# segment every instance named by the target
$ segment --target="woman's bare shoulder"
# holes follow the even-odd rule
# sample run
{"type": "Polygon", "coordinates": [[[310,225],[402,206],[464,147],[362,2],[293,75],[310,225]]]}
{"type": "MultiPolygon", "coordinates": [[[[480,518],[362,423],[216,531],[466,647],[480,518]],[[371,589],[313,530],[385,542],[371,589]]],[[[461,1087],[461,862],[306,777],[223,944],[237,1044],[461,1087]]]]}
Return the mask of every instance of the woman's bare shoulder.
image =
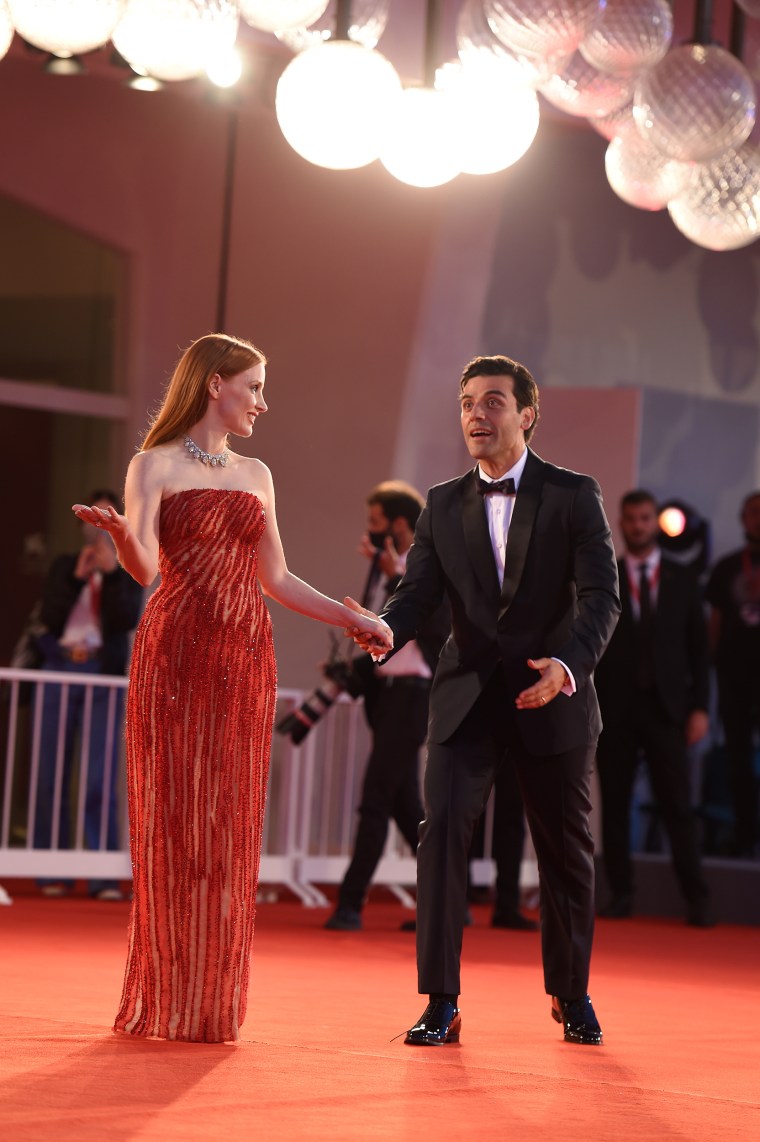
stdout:
{"type": "Polygon", "coordinates": [[[136,452],[130,462],[128,469],[128,478],[144,486],[156,482],[163,482],[176,461],[176,446],[173,442],[156,446],[147,450],[136,452]]]}
{"type": "Polygon", "coordinates": [[[236,462],[239,466],[239,470],[244,473],[247,480],[251,480],[255,484],[271,484],[271,472],[267,465],[262,461],[255,457],[247,457],[238,454],[236,462]]]}

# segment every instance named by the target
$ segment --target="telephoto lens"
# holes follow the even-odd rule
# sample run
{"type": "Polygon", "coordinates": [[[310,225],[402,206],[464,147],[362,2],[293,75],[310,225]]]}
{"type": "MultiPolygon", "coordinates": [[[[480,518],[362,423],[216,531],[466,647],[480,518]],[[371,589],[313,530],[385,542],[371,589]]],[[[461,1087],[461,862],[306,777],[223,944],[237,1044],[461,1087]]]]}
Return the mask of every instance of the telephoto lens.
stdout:
{"type": "Polygon", "coordinates": [[[300,744],[313,726],[317,723],[332,705],[342,691],[342,687],[331,681],[326,681],[309,695],[299,707],[280,721],[276,727],[277,732],[285,736],[289,736],[294,744],[300,744]]]}

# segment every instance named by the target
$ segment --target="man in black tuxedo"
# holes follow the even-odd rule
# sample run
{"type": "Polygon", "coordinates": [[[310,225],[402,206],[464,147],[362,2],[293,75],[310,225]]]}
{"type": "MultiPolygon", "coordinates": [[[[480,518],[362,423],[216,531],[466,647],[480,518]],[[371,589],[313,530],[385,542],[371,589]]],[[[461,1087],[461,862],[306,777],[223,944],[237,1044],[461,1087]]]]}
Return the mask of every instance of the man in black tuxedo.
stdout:
{"type": "Polygon", "coordinates": [[[587,993],[594,915],[593,840],[588,826],[590,770],[601,721],[591,675],[615,625],[619,609],[614,552],[598,486],[593,479],[548,464],[526,447],[538,418],[538,389],[528,369],[504,356],[479,357],[467,364],[460,381],[461,422],[466,445],[477,466],[465,475],[431,489],[416,529],[403,580],[383,613],[397,646],[406,642],[446,595],[452,610],[452,632],[441,653],[431,691],[428,754],[418,856],[417,951],[420,992],[429,994],[429,1006],[404,1040],[409,1044],[436,1045],[459,1040],[460,961],[470,839],[500,765],[509,754],[517,772],[540,869],[542,945],[546,991],[552,996],[552,1012],[570,1042],[599,1044],[603,1037],[587,993]]]}
{"type": "Polygon", "coordinates": [[[618,920],[632,914],[633,875],[630,851],[630,818],[633,786],[640,750],[645,754],[652,790],[670,841],[673,865],[687,905],[687,923],[703,927],[711,924],[707,889],[701,871],[696,822],[691,808],[688,748],[708,733],[709,664],[707,630],[700,586],[694,571],[663,556],[658,545],[658,506],[652,494],[639,488],[622,497],[620,525],[627,555],[618,562],[622,616],[594,675],[604,726],[598,745],[597,764],[601,792],[603,859],[612,896],[599,915],[618,920]]]}

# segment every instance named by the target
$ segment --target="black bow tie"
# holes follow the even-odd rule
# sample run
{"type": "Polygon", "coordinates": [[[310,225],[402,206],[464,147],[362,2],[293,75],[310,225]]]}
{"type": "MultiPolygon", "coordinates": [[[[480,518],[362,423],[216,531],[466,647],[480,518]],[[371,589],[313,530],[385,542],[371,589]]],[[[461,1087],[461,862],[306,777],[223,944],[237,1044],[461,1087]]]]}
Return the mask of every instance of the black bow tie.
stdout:
{"type": "Polygon", "coordinates": [[[487,482],[478,475],[477,480],[478,492],[482,495],[486,495],[490,493],[500,493],[506,495],[516,495],[515,482],[513,478],[509,477],[496,482],[487,482]]]}

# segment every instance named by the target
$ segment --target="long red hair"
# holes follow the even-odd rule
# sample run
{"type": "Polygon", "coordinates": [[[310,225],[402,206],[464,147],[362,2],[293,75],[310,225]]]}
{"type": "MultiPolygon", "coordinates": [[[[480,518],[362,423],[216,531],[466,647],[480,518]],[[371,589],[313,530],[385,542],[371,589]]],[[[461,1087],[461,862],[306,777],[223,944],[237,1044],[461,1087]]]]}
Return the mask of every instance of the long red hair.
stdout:
{"type": "Polygon", "coordinates": [[[219,333],[206,335],[192,342],[180,359],[169,383],[161,406],[153,420],[142,443],[142,452],[177,438],[199,421],[205,414],[208,402],[208,383],[218,373],[224,380],[259,364],[267,364],[264,354],[249,341],[219,333]]]}

